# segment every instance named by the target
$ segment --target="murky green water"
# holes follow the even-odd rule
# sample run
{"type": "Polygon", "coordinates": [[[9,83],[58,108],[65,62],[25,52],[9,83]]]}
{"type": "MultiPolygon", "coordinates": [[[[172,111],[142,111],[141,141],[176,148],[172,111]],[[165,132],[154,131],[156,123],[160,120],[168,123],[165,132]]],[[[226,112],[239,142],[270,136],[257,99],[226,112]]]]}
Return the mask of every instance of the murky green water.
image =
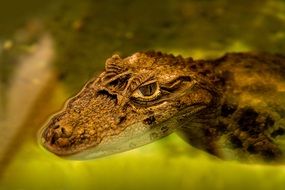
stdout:
{"type": "Polygon", "coordinates": [[[285,166],[247,165],[234,161],[221,161],[191,147],[174,134],[162,140],[147,146],[124,153],[90,161],[70,161],[61,159],[46,152],[37,143],[37,131],[43,125],[50,115],[60,109],[66,99],[77,92],[87,80],[102,70],[105,59],[115,53],[125,56],[140,50],[158,50],[200,58],[216,57],[230,51],[244,51],[253,50],[285,53],[285,1],[261,0],[245,1],[169,0],[140,0],[94,1],[90,0],[50,1],[42,4],[34,0],[20,1],[12,0],[0,6],[0,158],[0,189],[196,189],[285,189],[285,166]]]}

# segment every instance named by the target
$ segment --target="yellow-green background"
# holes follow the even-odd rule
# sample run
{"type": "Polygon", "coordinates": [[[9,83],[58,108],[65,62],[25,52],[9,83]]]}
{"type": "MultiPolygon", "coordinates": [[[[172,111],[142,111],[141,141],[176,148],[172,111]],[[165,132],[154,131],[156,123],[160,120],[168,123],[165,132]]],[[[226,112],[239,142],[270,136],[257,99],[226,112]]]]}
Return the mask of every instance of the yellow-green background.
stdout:
{"type": "MultiPolygon", "coordinates": [[[[37,131],[50,115],[59,109],[67,98],[76,93],[88,79],[100,72],[103,68],[105,59],[115,53],[125,56],[141,50],[156,50],[200,58],[207,58],[216,57],[231,51],[265,51],[281,53],[285,54],[285,1],[279,0],[242,0],[236,1],[214,0],[68,0],[37,1],[33,0],[20,1],[14,0],[7,1],[1,0],[0,4],[0,46],[10,40],[14,42],[13,47],[9,48],[0,54],[0,77],[2,85],[0,96],[5,97],[5,91],[11,84],[10,79],[17,65],[12,63],[18,56],[27,54],[41,35],[48,34],[54,42],[55,58],[53,62],[54,77],[40,94],[19,131],[0,166],[0,189],[17,189],[21,190],[38,189],[173,189],[270,189],[278,190],[285,189],[285,166],[275,165],[242,164],[237,161],[221,161],[191,147],[174,134],[162,140],[138,149],[100,159],[87,161],[71,161],[58,158],[44,151],[37,143],[37,131]],[[25,40],[19,40],[19,31],[30,31],[32,36],[25,40]],[[31,25],[36,25],[36,30],[31,29],[31,25]]],[[[5,133],[0,127],[0,133],[5,133]]]]}

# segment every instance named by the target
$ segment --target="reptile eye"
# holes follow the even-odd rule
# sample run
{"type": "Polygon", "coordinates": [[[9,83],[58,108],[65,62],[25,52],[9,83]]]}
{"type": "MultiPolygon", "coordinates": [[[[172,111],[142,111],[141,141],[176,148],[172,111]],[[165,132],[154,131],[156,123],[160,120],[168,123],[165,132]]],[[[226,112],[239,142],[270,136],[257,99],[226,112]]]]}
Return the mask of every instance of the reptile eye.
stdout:
{"type": "Polygon", "coordinates": [[[144,101],[151,101],[157,98],[160,94],[160,89],[158,84],[155,80],[155,82],[152,82],[139,87],[133,94],[132,97],[139,100],[144,101]]]}
{"type": "Polygon", "coordinates": [[[156,91],[158,87],[157,88],[157,83],[155,82],[153,83],[139,87],[139,91],[143,94],[142,95],[146,96],[150,96],[154,94],[156,91]]]}

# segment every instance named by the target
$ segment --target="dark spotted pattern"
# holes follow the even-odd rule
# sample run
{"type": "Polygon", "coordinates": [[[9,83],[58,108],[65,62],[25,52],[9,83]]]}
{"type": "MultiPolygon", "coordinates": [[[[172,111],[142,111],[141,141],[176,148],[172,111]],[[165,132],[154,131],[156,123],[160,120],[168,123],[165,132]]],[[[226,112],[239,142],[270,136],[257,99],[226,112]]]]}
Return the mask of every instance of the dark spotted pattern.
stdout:
{"type": "Polygon", "coordinates": [[[278,136],[284,135],[285,133],[285,129],[283,128],[278,128],[278,129],[271,133],[271,137],[276,138],[278,136]]]}
{"type": "Polygon", "coordinates": [[[236,111],[237,107],[237,105],[233,104],[223,104],[221,108],[221,116],[226,117],[230,116],[231,115],[236,111]]]}
{"type": "Polygon", "coordinates": [[[149,117],[143,121],[145,124],[149,125],[153,124],[156,120],[154,116],[151,116],[149,117]]]}
{"type": "Polygon", "coordinates": [[[233,147],[234,149],[237,148],[242,148],[243,147],[243,143],[242,142],[239,138],[238,136],[232,135],[230,137],[230,141],[232,145],[232,149],[233,147]]]}
{"type": "MultiPolygon", "coordinates": [[[[279,159],[282,155],[281,151],[271,138],[269,136],[269,129],[273,126],[275,122],[271,116],[267,113],[259,112],[250,107],[248,107],[237,109],[237,107],[230,105],[224,104],[221,108],[221,115],[228,118],[227,122],[223,123],[224,128],[228,129],[223,131],[228,135],[228,140],[232,149],[239,149],[244,152],[248,152],[250,154],[258,155],[265,160],[275,160],[279,159]],[[228,116],[231,115],[231,117],[228,116]]],[[[285,130],[281,129],[278,129],[271,134],[271,137],[275,137],[279,135],[284,135],[285,130]]]]}

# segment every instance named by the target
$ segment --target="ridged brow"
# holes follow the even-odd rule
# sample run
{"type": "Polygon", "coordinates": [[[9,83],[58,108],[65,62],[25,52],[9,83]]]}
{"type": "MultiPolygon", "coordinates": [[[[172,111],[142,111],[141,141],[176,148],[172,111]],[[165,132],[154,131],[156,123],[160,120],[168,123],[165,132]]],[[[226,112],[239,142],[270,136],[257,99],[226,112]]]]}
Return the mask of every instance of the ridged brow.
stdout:
{"type": "Polygon", "coordinates": [[[163,90],[165,90],[169,92],[171,92],[178,88],[183,81],[191,82],[192,80],[193,79],[189,76],[180,76],[178,77],[177,77],[173,79],[172,80],[162,84],[160,84],[160,88],[163,90]]]}

